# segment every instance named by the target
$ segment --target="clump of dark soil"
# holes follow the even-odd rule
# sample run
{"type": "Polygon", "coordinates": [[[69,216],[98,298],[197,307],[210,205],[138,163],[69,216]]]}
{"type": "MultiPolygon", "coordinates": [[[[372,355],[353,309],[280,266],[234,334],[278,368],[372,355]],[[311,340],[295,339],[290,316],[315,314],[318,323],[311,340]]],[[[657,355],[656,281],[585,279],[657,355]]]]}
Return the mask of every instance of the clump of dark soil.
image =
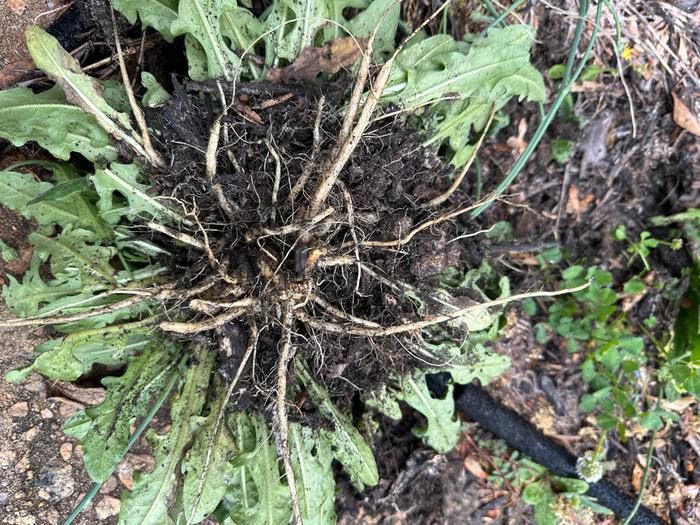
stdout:
{"type": "Polygon", "coordinates": [[[252,301],[243,314],[216,325],[216,329],[173,334],[176,338],[213,339],[230,351],[222,351],[220,369],[227,378],[235,375],[254,324],[259,332],[257,349],[241,382],[255,385],[233,402],[239,405],[269,406],[285,332],[285,309],[292,308],[292,350],[308,362],[313,376],[326,386],[336,402],[349,408],[354,395],[377,387],[423,363],[408,348],[417,331],[406,329],[395,335],[380,334],[382,327],[400,326],[424,318],[406,292],[411,291],[431,304],[429,296],[434,277],[449,266],[458,267],[474,257],[458,244],[449,241],[466,228],[440,216],[465,204],[447,201],[441,209],[427,208],[425,203],[448,185],[451,168],[432,150],[421,145],[422,137],[398,119],[377,117],[341,172],[340,179],[319,211],[310,216],[311,200],[336,149],[346,102],[347,78],[320,90],[316,87],[250,83],[237,85],[234,100],[223,113],[217,85],[176,84],[173,99],[147,116],[152,126],[161,131],[157,142],[169,168],[151,175],[161,194],[170,198],[191,223],[181,231],[198,242],[181,241],[159,233],[154,235],[174,255],[167,260],[179,289],[206,288],[169,314],[175,319],[196,323],[221,318],[238,300],[252,301]],[[221,125],[214,172],[207,158],[212,128],[217,118],[221,125]]]}

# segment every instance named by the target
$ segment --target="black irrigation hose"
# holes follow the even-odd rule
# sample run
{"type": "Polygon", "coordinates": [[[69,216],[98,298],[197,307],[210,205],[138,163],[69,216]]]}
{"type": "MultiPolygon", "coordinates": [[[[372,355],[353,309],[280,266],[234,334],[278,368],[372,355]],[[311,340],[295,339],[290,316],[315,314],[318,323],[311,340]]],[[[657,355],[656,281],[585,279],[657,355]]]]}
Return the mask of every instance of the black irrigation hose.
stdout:
{"type": "MultiPolygon", "coordinates": [[[[457,391],[456,405],[459,411],[468,418],[478,423],[484,428],[505,441],[513,448],[528,456],[533,460],[547,468],[558,476],[579,478],[575,468],[576,458],[561,447],[553,442],[512,410],[501,405],[482,389],[468,384],[457,391]]],[[[618,518],[625,519],[635,505],[635,500],[623,493],[609,481],[602,480],[589,485],[587,495],[595,498],[602,505],[613,511],[618,518]]],[[[640,506],[630,525],[666,525],[666,523],[644,506],[640,506]]]]}

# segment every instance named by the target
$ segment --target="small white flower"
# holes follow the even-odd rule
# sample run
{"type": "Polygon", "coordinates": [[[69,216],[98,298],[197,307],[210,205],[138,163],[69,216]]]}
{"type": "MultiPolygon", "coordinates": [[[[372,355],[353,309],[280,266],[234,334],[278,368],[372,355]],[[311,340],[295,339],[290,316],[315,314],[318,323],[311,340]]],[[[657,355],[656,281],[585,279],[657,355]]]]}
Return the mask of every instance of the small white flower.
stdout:
{"type": "Polygon", "coordinates": [[[604,466],[600,460],[594,456],[592,452],[588,451],[584,456],[578,458],[576,465],[576,470],[582,479],[588,483],[594,483],[600,480],[603,476],[605,470],[604,466]]]}

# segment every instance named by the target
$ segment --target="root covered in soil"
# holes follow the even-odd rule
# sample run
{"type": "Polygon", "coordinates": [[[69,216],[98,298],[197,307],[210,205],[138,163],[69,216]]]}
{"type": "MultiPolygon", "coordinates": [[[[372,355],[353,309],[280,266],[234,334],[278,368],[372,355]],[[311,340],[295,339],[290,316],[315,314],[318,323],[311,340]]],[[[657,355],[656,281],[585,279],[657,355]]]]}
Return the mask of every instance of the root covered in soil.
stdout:
{"type": "Polygon", "coordinates": [[[220,370],[230,379],[235,373],[248,340],[253,323],[260,331],[258,347],[232,401],[240,406],[269,404],[279,384],[279,365],[289,360],[283,341],[289,337],[291,352],[301,352],[321,381],[347,406],[355,392],[371,389],[435,356],[415,355],[412,340],[421,336],[414,322],[425,320],[411,296],[431,305],[431,277],[472,258],[459,243],[450,243],[465,228],[454,221],[472,207],[451,201],[437,210],[425,204],[442,189],[438,181],[448,182],[449,167],[431,150],[421,145],[421,136],[393,117],[374,120],[338,173],[342,172],[325,199],[317,197],[342,146],[338,85],[331,86],[325,95],[309,87],[283,89],[276,85],[239,84],[235,103],[213,86],[180,87],[167,105],[148,116],[152,126],[163,131],[158,145],[170,168],[152,175],[162,194],[176,202],[192,226],[177,231],[152,224],[154,236],[175,255],[168,260],[179,290],[202,290],[179,301],[160,328],[182,338],[215,338],[222,349],[220,370]]]}

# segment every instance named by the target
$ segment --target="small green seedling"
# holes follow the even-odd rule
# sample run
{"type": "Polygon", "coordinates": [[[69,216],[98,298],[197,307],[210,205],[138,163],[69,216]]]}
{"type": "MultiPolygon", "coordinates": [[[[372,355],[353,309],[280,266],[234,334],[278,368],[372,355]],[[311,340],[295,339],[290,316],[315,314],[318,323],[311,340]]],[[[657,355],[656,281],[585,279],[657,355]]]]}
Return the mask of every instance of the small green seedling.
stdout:
{"type": "Polygon", "coordinates": [[[571,512],[594,512],[608,515],[613,514],[610,510],[600,505],[592,498],[585,495],[588,490],[588,483],[584,480],[557,476],[538,464],[514,451],[509,458],[493,457],[493,463],[496,468],[487,479],[498,487],[503,487],[506,483],[521,494],[523,501],[532,506],[535,520],[539,525],[562,525],[569,522],[566,515],[571,512]]]}
{"type": "Polygon", "coordinates": [[[636,256],[639,256],[643,263],[646,271],[650,271],[651,267],[648,260],[651,250],[661,245],[667,246],[673,250],[677,250],[683,247],[683,242],[681,238],[676,238],[671,241],[664,241],[654,238],[651,233],[645,230],[641,232],[639,241],[635,242],[628,238],[625,225],[619,225],[615,230],[613,234],[614,239],[620,241],[625,241],[630,244],[626,251],[632,255],[628,261],[628,266],[632,264],[636,256]]]}

